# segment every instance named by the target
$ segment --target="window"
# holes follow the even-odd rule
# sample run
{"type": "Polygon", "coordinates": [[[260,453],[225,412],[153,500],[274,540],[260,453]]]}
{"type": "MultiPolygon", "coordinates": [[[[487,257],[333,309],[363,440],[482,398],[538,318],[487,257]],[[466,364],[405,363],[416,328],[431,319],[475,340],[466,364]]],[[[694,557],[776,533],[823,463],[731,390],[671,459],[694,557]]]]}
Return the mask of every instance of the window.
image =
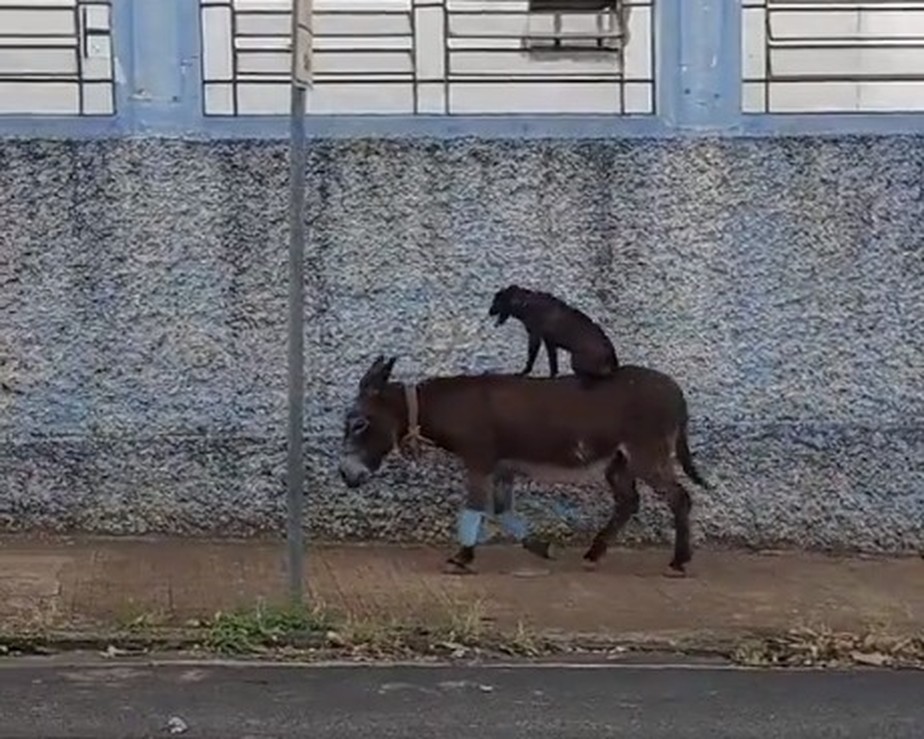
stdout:
{"type": "Polygon", "coordinates": [[[0,114],[91,115],[112,115],[115,107],[112,42],[111,37],[111,9],[109,0],[0,0],[0,114]]]}
{"type": "MultiPolygon", "coordinates": [[[[313,16],[315,83],[308,95],[309,114],[409,114],[432,115],[535,113],[649,114],[654,113],[653,0],[571,0],[566,13],[548,0],[317,0],[313,16]]],[[[204,105],[206,115],[278,115],[288,112],[290,0],[200,0],[202,12],[204,105]]]]}
{"type": "Polygon", "coordinates": [[[924,0],[743,0],[743,112],[822,113],[879,111],[924,111],[924,0]]]}

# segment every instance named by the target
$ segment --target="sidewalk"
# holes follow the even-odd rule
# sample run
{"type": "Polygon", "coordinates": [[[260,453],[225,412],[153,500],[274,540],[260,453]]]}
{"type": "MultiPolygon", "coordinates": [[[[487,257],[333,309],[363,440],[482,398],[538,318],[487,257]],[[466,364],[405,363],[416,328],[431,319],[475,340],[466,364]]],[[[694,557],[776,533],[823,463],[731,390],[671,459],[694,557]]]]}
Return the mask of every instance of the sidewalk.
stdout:
{"type": "MultiPolygon", "coordinates": [[[[898,559],[850,559],[798,553],[752,554],[697,550],[689,579],[679,580],[661,577],[669,550],[612,550],[596,573],[582,570],[579,550],[568,550],[548,564],[514,547],[481,547],[477,562],[479,575],[462,577],[440,574],[445,551],[421,547],[373,546],[338,546],[312,549],[308,554],[307,580],[312,597],[358,616],[402,620],[444,616],[448,609],[475,609],[504,629],[524,623],[536,631],[623,637],[633,633],[665,638],[702,633],[730,636],[753,631],[780,631],[802,626],[859,632],[872,628],[898,633],[924,633],[924,561],[917,557],[898,559]]],[[[140,615],[174,624],[285,595],[284,544],[264,541],[210,541],[182,539],[97,539],[0,536],[0,631],[31,627],[79,629],[85,627],[124,624],[140,615]]]]}

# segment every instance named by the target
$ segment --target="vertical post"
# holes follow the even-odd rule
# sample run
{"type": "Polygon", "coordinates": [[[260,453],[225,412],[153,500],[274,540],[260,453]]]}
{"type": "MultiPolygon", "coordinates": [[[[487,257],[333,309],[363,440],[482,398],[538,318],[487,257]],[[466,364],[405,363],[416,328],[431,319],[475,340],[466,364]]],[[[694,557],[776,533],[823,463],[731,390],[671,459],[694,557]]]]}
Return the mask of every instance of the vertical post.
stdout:
{"type": "Polygon", "coordinates": [[[133,132],[157,135],[184,135],[196,126],[201,117],[201,110],[200,3],[187,0],[114,0],[113,9],[115,22],[113,39],[117,80],[124,80],[117,87],[119,117],[128,117],[133,132]]]}
{"type": "Polygon", "coordinates": [[[305,138],[306,89],[311,83],[311,0],[292,0],[292,68],[290,122],[289,267],[288,323],[288,390],[287,519],[288,568],[290,597],[293,603],[301,603],[303,599],[304,548],[303,516],[305,491],[304,485],[304,257],[306,232],[303,209],[305,193],[305,169],[306,165],[305,138]]]}
{"type": "Polygon", "coordinates": [[[664,110],[672,123],[683,128],[723,130],[733,128],[740,118],[741,83],[741,0],[662,0],[661,5],[661,73],[667,93],[664,110]]]}

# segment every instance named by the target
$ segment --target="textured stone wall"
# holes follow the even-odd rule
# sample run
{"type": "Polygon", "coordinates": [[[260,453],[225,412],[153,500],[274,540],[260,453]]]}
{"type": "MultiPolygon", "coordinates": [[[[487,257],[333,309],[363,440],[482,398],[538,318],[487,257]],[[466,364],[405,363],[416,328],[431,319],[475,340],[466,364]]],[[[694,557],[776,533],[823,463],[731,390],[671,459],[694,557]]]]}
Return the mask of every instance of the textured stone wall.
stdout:
{"type": "MultiPolygon", "coordinates": [[[[397,460],[369,487],[347,492],[333,474],[341,409],[370,359],[378,352],[399,354],[398,378],[521,366],[526,340],[517,324],[495,329],[485,316],[493,290],[511,281],[556,291],[595,316],[608,328],[622,360],[667,370],[683,384],[691,406],[693,455],[715,490],[693,495],[699,539],[765,545],[905,550],[924,547],[924,138],[697,141],[348,141],[315,145],[310,156],[308,280],[309,536],[329,538],[439,539],[449,537],[463,489],[458,470],[437,460],[416,465],[397,460]]],[[[243,534],[282,529],[284,511],[287,159],[286,145],[265,142],[187,143],[142,140],[97,142],[0,141],[0,383],[0,497],[0,528],[132,532],[243,534]]],[[[521,506],[538,521],[586,536],[604,517],[610,503],[603,487],[529,487],[520,494],[521,506]]],[[[662,540],[668,518],[653,496],[645,496],[640,518],[624,534],[627,540],[662,540]]]]}

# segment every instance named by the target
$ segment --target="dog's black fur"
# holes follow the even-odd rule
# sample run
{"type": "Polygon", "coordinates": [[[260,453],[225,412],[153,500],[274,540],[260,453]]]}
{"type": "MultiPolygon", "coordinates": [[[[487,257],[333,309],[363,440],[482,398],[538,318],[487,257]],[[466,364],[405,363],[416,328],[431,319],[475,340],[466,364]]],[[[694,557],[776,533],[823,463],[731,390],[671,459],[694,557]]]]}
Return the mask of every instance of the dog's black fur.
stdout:
{"type": "Polygon", "coordinates": [[[541,343],[546,347],[550,376],[554,377],[558,374],[557,350],[561,348],[571,353],[571,363],[574,373],[586,383],[612,375],[618,367],[618,360],[613,345],[602,329],[585,314],[549,293],[529,290],[513,284],[495,293],[488,315],[496,318],[496,325],[500,326],[512,316],[522,322],[527,330],[529,339],[527,364],[520,374],[527,375],[532,371],[541,343]]]}

